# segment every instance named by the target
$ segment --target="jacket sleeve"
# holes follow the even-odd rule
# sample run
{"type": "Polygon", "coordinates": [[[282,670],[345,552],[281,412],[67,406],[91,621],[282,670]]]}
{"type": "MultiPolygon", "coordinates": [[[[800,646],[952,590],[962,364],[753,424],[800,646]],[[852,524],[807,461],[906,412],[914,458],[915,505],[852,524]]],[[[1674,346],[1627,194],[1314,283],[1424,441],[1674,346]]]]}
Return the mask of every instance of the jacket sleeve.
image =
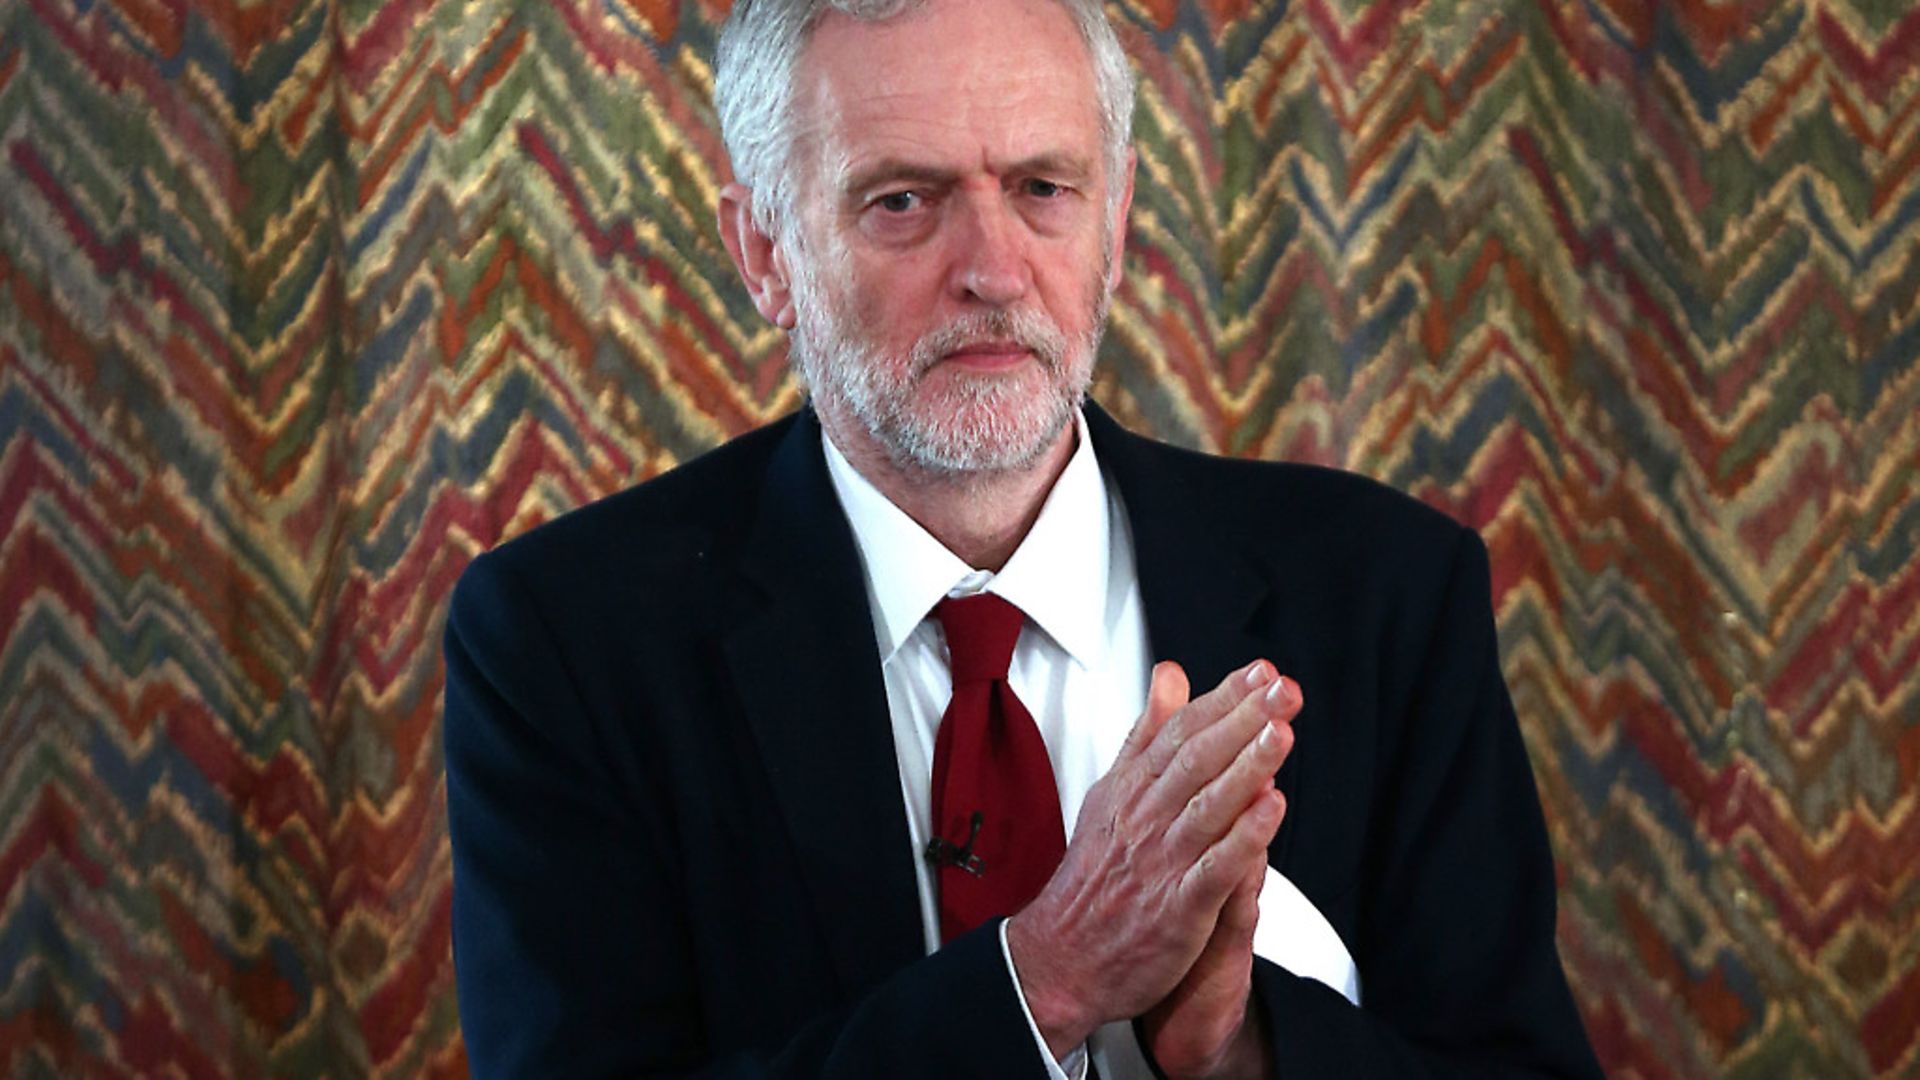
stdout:
{"type": "Polygon", "coordinates": [[[509,567],[482,555],[462,578],[450,609],[445,642],[447,669],[444,738],[454,868],[453,943],[461,1022],[471,1069],[476,1076],[611,1076],[796,1077],[967,1076],[1046,1077],[1000,949],[998,923],[988,924],[900,971],[856,1003],[821,1003],[821,1014],[797,1032],[768,1032],[766,1045],[753,1051],[710,1046],[688,903],[677,877],[676,841],[664,811],[641,793],[617,790],[565,655],[509,567]],[[967,1031],[963,1052],[954,1052],[956,1027],[967,1031]]]}
{"type": "Polygon", "coordinates": [[[1257,959],[1253,999],[1271,1038],[1280,1077],[1601,1076],[1564,978],[1555,942],[1555,881],[1548,839],[1529,762],[1499,665],[1486,552],[1477,535],[1462,529],[1436,625],[1374,809],[1354,953],[1361,977],[1362,1005],[1356,1008],[1332,989],[1257,959]]]}

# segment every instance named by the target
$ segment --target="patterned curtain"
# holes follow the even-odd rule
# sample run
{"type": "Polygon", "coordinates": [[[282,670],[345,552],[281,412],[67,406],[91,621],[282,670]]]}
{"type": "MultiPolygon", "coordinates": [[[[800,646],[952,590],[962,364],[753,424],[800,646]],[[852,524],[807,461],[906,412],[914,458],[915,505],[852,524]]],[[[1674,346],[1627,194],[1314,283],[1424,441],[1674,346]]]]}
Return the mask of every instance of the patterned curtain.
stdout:
{"type": "MultiPolygon", "coordinates": [[[[451,982],[438,645],[449,586],[475,552],[796,407],[779,337],[753,315],[710,224],[724,163],[710,106],[711,46],[725,0],[0,0],[0,1072],[9,1075],[451,1075],[465,1071],[451,982]]],[[[1128,263],[1095,394],[1130,427],[1221,453],[1339,463],[1408,490],[1481,529],[1493,550],[1501,642],[1560,859],[1561,949],[1601,1057],[1619,1076],[1900,1076],[1920,1071],[1920,678],[1920,13],[1900,0],[1120,0],[1110,6],[1141,73],[1139,188],[1128,263]]]]}

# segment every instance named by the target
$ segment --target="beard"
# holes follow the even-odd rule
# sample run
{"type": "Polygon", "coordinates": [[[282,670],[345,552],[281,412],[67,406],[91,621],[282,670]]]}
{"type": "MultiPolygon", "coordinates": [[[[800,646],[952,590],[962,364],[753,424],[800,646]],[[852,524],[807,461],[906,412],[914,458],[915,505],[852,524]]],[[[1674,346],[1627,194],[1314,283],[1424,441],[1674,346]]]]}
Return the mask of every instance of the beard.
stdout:
{"type": "Polygon", "coordinates": [[[1089,290],[1087,331],[1068,336],[1048,316],[1029,308],[999,308],[963,314],[922,334],[902,359],[872,339],[867,327],[829,298],[809,260],[801,259],[791,287],[796,319],[790,342],[791,360],[825,418],[852,420],[867,432],[897,468],[950,478],[1021,470],[1034,464],[1053,446],[1084,400],[1110,300],[1105,270],[1089,290]],[[1036,363],[1016,373],[976,375],[955,371],[938,386],[927,383],[928,375],[945,357],[969,345],[989,341],[1014,343],[1034,356],[1036,363]]]}

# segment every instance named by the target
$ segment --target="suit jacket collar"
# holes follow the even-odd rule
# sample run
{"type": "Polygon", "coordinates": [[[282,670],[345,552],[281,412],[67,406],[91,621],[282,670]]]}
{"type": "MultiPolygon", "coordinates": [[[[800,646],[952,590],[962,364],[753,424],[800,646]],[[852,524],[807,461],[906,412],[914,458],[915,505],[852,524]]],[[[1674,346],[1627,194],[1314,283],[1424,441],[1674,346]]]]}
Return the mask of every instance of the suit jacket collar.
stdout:
{"type": "Polygon", "coordinates": [[[878,653],[855,542],[832,489],[821,448],[819,423],[810,408],[801,412],[775,450],[740,567],[758,594],[725,639],[725,653],[753,732],[838,973],[850,1000],[921,955],[924,947],[907,828],[878,653]]]}
{"type": "MultiPolygon", "coordinates": [[[[818,419],[809,407],[797,416],[775,451],[740,567],[758,595],[725,638],[725,653],[839,974],[852,997],[919,957],[923,939],[879,654],[854,537],[834,494],[822,451],[818,419]]],[[[1266,647],[1248,626],[1270,596],[1268,583],[1209,521],[1221,508],[1195,505],[1175,467],[1179,452],[1129,433],[1089,401],[1086,421],[1103,469],[1114,478],[1126,507],[1152,647],[1156,658],[1178,660],[1198,692],[1209,688],[1266,647]]]]}
{"type": "Polygon", "coordinates": [[[1136,567],[1155,659],[1179,661],[1186,670],[1196,694],[1211,688],[1232,671],[1262,654],[1263,641],[1249,632],[1249,621],[1269,597],[1269,583],[1249,565],[1244,555],[1220,540],[1225,531],[1214,523],[1223,508],[1197,504],[1176,468],[1180,452],[1127,432],[1097,406],[1089,403],[1085,411],[1099,460],[1120,489],[1133,539],[1136,567]]]}
{"type": "MultiPolygon", "coordinates": [[[[1196,501],[1191,481],[1197,467],[1218,471],[1221,463],[1128,432],[1090,400],[1085,408],[1089,429],[1103,468],[1118,485],[1133,539],[1137,573],[1154,658],[1180,662],[1196,695],[1212,688],[1231,672],[1257,658],[1266,658],[1287,674],[1293,657],[1278,654],[1302,628],[1274,614],[1285,598],[1277,584],[1225,538],[1245,530],[1232,528],[1231,508],[1219,500],[1196,501]]],[[[1297,744],[1275,781],[1294,805],[1305,756],[1297,744]]],[[[1270,864],[1286,872],[1295,828],[1289,817],[1270,848],[1270,864]]],[[[1246,515],[1272,521],[1277,518],[1275,506],[1247,507],[1246,515]]]]}

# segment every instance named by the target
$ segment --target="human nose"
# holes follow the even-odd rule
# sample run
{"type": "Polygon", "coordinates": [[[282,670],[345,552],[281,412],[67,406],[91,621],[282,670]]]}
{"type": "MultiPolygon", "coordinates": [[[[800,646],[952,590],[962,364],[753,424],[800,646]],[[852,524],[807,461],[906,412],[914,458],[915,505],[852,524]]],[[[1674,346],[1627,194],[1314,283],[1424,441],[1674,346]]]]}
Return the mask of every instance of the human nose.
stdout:
{"type": "Polygon", "coordinates": [[[1023,225],[1015,212],[997,197],[962,199],[955,237],[954,286],[962,299],[994,306],[1007,306],[1023,298],[1031,283],[1023,225]]]}

